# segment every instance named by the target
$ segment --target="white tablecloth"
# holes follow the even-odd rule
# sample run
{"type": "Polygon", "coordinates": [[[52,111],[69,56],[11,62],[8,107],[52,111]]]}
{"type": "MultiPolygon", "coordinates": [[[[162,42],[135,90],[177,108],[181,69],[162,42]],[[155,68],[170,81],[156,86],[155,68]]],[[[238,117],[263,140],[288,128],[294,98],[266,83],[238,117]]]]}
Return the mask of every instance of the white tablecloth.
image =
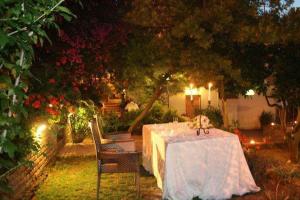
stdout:
{"type": "Polygon", "coordinates": [[[143,167],[156,177],[158,186],[163,192],[163,198],[175,200],[189,200],[197,196],[203,199],[229,199],[233,194],[242,195],[249,192],[256,192],[260,190],[256,185],[246,161],[238,138],[236,135],[217,129],[210,129],[210,134],[206,135],[202,133],[199,137],[196,134],[196,130],[188,128],[186,123],[147,125],[143,126],[143,167]]]}

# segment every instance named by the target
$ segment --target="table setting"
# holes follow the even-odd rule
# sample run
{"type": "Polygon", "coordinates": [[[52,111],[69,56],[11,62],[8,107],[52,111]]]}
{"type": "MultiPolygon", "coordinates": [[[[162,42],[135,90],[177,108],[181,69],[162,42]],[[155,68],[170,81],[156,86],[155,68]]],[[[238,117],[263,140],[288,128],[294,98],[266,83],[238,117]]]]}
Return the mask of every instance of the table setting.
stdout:
{"type": "Polygon", "coordinates": [[[243,195],[250,192],[257,192],[261,189],[256,185],[248,166],[241,145],[237,136],[233,134],[220,129],[214,128],[209,124],[208,117],[207,121],[199,126],[199,121],[204,116],[199,116],[191,122],[177,122],[161,124],[151,124],[143,126],[143,167],[150,173],[154,175],[157,181],[157,185],[163,192],[162,198],[174,200],[189,200],[198,197],[202,199],[228,199],[235,195],[243,195]]]}

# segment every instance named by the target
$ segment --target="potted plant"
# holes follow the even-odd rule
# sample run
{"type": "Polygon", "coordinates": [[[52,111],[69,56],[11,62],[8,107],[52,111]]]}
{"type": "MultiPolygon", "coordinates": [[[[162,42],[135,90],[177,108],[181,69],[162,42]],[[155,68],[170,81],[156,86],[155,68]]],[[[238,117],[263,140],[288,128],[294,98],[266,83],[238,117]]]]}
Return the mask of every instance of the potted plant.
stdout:
{"type": "Polygon", "coordinates": [[[79,105],[75,112],[70,116],[70,120],[72,132],[72,139],[74,143],[79,143],[83,141],[86,137],[90,135],[90,130],[88,125],[90,120],[92,119],[95,113],[96,113],[94,104],[90,101],[88,102],[84,101],[80,101],[79,105]]]}
{"type": "Polygon", "coordinates": [[[270,112],[263,111],[260,116],[259,119],[261,127],[262,130],[269,125],[270,125],[274,118],[272,113],[270,112]]]}

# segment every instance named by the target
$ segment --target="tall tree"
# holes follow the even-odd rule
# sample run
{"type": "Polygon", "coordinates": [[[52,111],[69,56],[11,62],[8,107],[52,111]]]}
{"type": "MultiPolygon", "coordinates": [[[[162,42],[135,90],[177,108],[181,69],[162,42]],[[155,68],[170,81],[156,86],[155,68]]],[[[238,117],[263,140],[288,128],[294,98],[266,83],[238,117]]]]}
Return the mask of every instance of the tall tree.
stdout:
{"type": "MultiPolygon", "coordinates": [[[[249,87],[249,83],[240,77],[241,68],[240,64],[234,60],[241,55],[241,51],[248,42],[260,42],[257,36],[257,30],[260,14],[260,4],[255,1],[240,1],[236,0],[226,1],[216,1],[180,0],[154,1],[146,0],[144,1],[132,1],[132,8],[128,13],[126,19],[133,27],[132,36],[129,40],[128,50],[122,51],[125,55],[122,65],[123,69],[133,70],[144,73],[148,69],[157,70],[161,73],[158,77],[165,77],[166,74],[182,73],[199,85],[206,85],[208,81],[214,81],[219,83],[218,86],[221,91],[223,116],[226,119],[226,98],[242,93],[249,87]]],[[[158,81],[159,87],[163,87],[166,82],[162,81],[158,81]]],[[[151,107],[152,99],[146,107],[147,108],[151,107]]],[[[225,127],[228,127],[228,120],[224,120],[225,122],[225,127]]],[[[131,130],[135,126],[135,122],[130,129],[131,130]]],[[[152,92],[157,94],[156,89],[152,92]]],[[[153,95],[157,98],[159,95],[153,95]]]]}
{"type": "Polygon", "coordinates": [[[257,87],[258,91],[264,94],[269,105],[278,109],[282,133],[286,135],[287,113],[287,108],[297,108],[299,105],[299,78],[300,74],[299,69],[299,32],[300,28],[298,23],[300,14],[300,9],[290,8],[292,1],[268,1],[269,5],[269,9],[264,12],[259,23],[259,27],[267,27],[262,35],[261,44],[249,45],[245,55],[246,56],[245,60],[251,61],[251,65],[246,66],[242,69],[244,78],[245,77],[251,78],[248,80],[257,87]]]}

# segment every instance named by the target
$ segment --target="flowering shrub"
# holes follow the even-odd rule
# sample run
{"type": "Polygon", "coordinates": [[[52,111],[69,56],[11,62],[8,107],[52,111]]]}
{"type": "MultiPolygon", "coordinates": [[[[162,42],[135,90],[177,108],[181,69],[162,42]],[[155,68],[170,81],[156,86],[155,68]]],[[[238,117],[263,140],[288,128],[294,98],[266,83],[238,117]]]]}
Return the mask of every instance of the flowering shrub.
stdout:
{"type": "Polygon", "coordinates": [[[53,134],[58,134],[61,138],[61,130],[65,125],[67,121],[67,107],[69,103],[65,100],[65,96],[61,95],[57,97],[53,96],[48,96],[40,94],[30,94],[26,100],[25,99],[24,105],[28,110],[28,117],[26,121],[28,122],[28,126],[34,127],[36,122],[47,122],[47,123],[53,134]]]}
{"type": "Polygon", "coordinates": [[[35,113],[37,115],[42,115],[44,114],[52,116],[56,116],[60,115],[63,110],[64,105],[68,104],[63,95],[61,95],[58,97],[51,96],[47,96],[40,94],[32,94],[25,100],[24,104],[28,109],[30,113],[31,114],[35,113]]]}
{"type": "MultiPolygon", "coordinates": [[[[48,84],[59,86],[58,89],[68,94],[74,102],[80,99],[91,99],[97,103],[106,98],[113,92],[109,84],[116,84],[116,79],[111,75],[112,59],[112,49],[116,48],[119,44],[125,43],[127,39],[128,28],[124,23],[118,22],[103,22],[103,19],[98,16],[99,12],[83,12],[75,3],[65,3],[70,6],[73,12],[77,15],[77,19],[73,20],[71,26],[61,23],[59,33],[51,36],[56,37],[55,43],[41,48],[37,48],[39,60],[35,64],[34,76],[40,77],[40,75],[47,76],[48,84]],[[44,75],[46,70],[48,75],[44,75]]],[[[85,9],[89,10],[104,6],[100,2],[84,2],[85,9]]],[[[62,21],[61,17],[57,17],[57,21],[62,21]]],[[[109,18],[110,16],[105,16],[109,18]]]]}

